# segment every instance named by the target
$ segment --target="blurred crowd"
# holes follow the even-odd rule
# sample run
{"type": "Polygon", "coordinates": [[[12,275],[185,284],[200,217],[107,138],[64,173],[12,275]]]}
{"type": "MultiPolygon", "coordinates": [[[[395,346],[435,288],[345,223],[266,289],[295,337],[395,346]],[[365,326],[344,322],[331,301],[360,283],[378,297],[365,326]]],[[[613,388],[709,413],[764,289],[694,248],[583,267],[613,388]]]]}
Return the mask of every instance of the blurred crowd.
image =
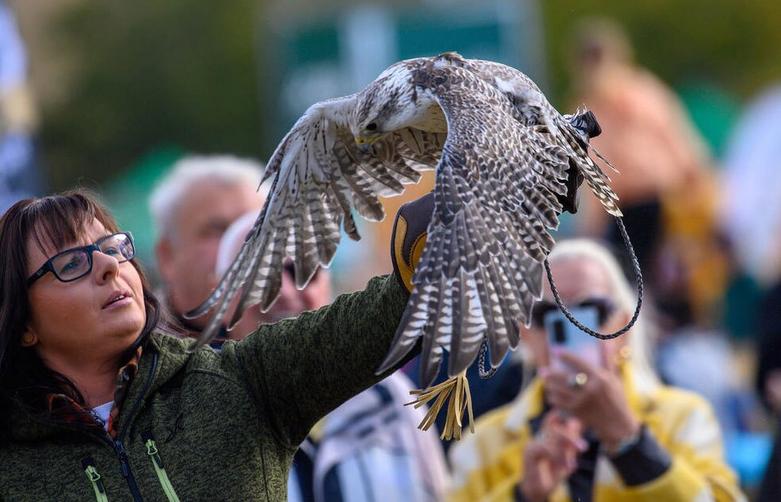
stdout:
{"type": "MultiPolygon", "coordinates": [[[[644,305],[640,323],[627,336],[599,348],[594,360],[568,360],[584,381],[574,381],[552,361],[571,357],[560,353],[549,339],[556,319],[546,312],[522,336],[521,349],[507,358],[491,380],[481,380],[476,367],[468,371],[478,419],[476,432],[455,445],[440,441],[434,427],[426,432],[415,430],[426,410],[403,406],[418,383],[417,361],[339,407],[315,426],[297,454],[287,487],[289,500],[482,500],[504,494],[522,500],[592,500],[592,493],[608,498],[620,487],[664,487],[659,496],[695,497],[704,490],[717,500],[781,499],[781,447],[775,443],[781,418],[781,240],[781,206],[777,201],[781,191],[781,83],[769,89],[746,107],[721,158],[712,154],[673,89],[634,61],[630,42],[618,25],[600,19],[582,24],[571,53],[573,84],[567,111],[583,105],[595,113],[603,132],[592,145],[621,200],[624,221],[643,271],[644,305]],[[621,424],[634,431],[633,444],[610,443],[621,424]]],[[[226,155],[187,155],[170,166],[146,201],[155,227],[154,264],[160,295],[180,332],[197,335],[205,321],[185,319],[183,314],[198,305],[215,286],[242,243],[266,197],[265,187],[256,188],[264,167],[258,161],[226,155]]],[[[578,214],[565,222],[552,257],[553,269],[565,301],[595,315],[594,322],[604,329],[623,326],[633,312],[635,291],[630,260],[615,223],[584,190],[578,214]]],[[[0,212],[20,198],[43,192],[34,152],[35,115],[26,85],[25,54],[9,10],[0,2],[0,212]]],[[[275,322],[330,303],[337,292],[358,288],[372,275],[389,272],[390,221],[365,226],[366,241],[340,252],[331,270],[320,269],[304,291],[295,289],[291,265],[286,263],[280,297],[268,312],[250,308],[236,327],[214,343],[243,338],[261,324],[275,322]]],[[[431,189],[431,175],[401,198],[387,200],[388,213],[431,189]]]]}

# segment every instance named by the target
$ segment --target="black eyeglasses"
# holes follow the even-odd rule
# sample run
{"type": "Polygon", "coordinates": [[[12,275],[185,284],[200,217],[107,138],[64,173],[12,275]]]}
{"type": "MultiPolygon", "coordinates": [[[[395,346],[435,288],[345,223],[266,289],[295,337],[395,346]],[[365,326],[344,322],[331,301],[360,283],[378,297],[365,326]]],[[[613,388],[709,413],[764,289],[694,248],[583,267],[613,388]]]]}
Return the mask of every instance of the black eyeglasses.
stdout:
{"type": "Polygon", "coordinates": [[[48,259],[38,270],[29,277],[27,283],[28,287],[38,279],[48,272],[52,272],[59,281],[66,282],[77,280],[91,272],[93,265],[93,252],[98,251],[114,258],[121,264],[134,258],[135,250],[132,235],[128,232],[121,232],[103,237],[92,244],[85,246],[72,248],[61,252],[48,259]]]}
{"type": "MultiPolygon", "coordinates": [[[[577,304],[567,306],[570,308],[593,308],[597,311],[599,326],[603,325],[615,311],[615,305],[609,298],[596,297],[585,299],[577,304]]],[[[532,311],[532,324],[536,327],[544,327],[544,321],[546,316],[549,312],[560,309],[556,303],[547,301],[540,301],[535,304],[532,311]]]]}

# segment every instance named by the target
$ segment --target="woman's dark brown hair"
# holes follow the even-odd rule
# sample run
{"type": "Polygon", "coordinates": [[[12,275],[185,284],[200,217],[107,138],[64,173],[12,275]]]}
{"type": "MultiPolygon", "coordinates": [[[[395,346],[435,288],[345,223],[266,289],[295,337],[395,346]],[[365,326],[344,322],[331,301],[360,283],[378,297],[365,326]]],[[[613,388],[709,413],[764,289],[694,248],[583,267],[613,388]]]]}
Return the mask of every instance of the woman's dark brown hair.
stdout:
{"type": "MultiPolygon", "coordinates": [[[[73,384],[64,376],[47,368],[34,349],[22,347],[21,338],[29,321],[30,309],[27,291],[28,266],[27,257],[27,244],[36,245],[46,254],[45,249],[62,249],[75,244],[88,224],[96,219],[110,232],[118,232],[117,224],[106,208],[89,192],[78,190],[46,197],[20,200],[0,216],[0,410],[10,410],[13,405],[25,407],[30,414],[46,415],[45,396],[52,393],[63,393],[82,405],[86,404],[83,397],[73,384]]],[[[136,346],[144,341],[160,320],[160,304],[153,295],[143,272],[135,259],[131,262],[141,277],[145,302],[146,322],[136,346]]],[[[0,429],[8,431],[7,414],[0,412],[0,429]]]]}

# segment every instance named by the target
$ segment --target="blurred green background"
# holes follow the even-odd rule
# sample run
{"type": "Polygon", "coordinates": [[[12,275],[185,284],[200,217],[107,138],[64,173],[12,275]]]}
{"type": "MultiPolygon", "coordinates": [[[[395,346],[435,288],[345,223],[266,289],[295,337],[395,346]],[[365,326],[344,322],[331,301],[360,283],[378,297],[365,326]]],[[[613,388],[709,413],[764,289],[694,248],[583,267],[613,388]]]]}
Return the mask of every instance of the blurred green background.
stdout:
{"type": "MultiPolygon", "coordinates": [[[[70,62],[57,99],[42,100],[40,142],[42,162],[54,189],[62,189],[83,178],[103,183],[127,171],[140,157],[160,148],[205,152],[232,152],[266,159],[291,119],[279,115],[272,88],[279,81],[277,56],[288,48],[282,44],[291,26],[323,16],[337,16],[351,9],[351,2],[282,2],[181,0],[125,2],[112,0],[64,2],[52,12],[45,29],[54,58],[70,62]]],[[[736,2],[732,0],[642,0],[631,2],[615,0],[547,0],[536,6],[542,39],[538,47],[545,62],[543,84],[555,105],[564,106],[569,82],[567,49],[573,24],[586,15],[610,16],[625,26],[635,46],[637,60],[678,89],[709,89],[714,99],[742,101],[770,81],[781,79],[781,61],[777,49],[781,44],[781,1],[736,2]]],[[[391,8],[414,15],[419,7],[457,15],[462,3],[458,2],[393,2],[391,8]]],[[[37,67],[47,61],[31,57],[34,86],[37,67]]],[[[695,91],[690,100],[708,99],[695,91]]],[[[20,13],[24,33],[26,18],[20,13]]],[[[521,5],[529,2],[500,2],[521,5]]]]}

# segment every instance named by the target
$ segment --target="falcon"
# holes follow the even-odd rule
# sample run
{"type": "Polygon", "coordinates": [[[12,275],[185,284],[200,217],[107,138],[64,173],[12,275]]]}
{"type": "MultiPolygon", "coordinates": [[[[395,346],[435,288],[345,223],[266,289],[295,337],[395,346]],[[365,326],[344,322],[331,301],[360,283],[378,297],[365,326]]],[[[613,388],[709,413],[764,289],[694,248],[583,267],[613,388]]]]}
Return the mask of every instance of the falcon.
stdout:
{"type": "Polygon", "coordinates": [[[531,79],[516,69],[494,62],[466,59],[453,52],[437,56],[404,60],[389,67],[359,93],[313,104],[293,126],[270,157],[262,181],[273,178],[270,194],[243,247],[211,296],[187,316],[196,317],[216,309],[199,342],[206,343],[219,332],[234,297],[240,296],[231,326],[248,306],[259,303],[263,310],[269,309],[279,293],[284,259],[293,258],[296,286],[303,289],[319,266],[329,266],[339,243],[342,229],[351,239],[360,239],[352,211],[373,222],[386,216],[379,197],[402,194],[405,184],[418,182],[421,169],[435,169],[434,210],[427,231],[427,241],[413,277],[414,287],[388,355],[377,372],[396,366],[422,337],[422,383],[431,384],[447,350],[449,377],[461,374],[474,360],[485,343],[492,367],[498,366],[508,351],[519,345],[519,324],[529,325],[533,305],[542,295],[543,262],[555,243],[548,230],[557,228],[561,211],[576,212],[576,192],[583,179],[610,214],[621,216],[609,179],[589,156],[588,140],[601,132],[591,112],[560,115],[531,79]]]}

